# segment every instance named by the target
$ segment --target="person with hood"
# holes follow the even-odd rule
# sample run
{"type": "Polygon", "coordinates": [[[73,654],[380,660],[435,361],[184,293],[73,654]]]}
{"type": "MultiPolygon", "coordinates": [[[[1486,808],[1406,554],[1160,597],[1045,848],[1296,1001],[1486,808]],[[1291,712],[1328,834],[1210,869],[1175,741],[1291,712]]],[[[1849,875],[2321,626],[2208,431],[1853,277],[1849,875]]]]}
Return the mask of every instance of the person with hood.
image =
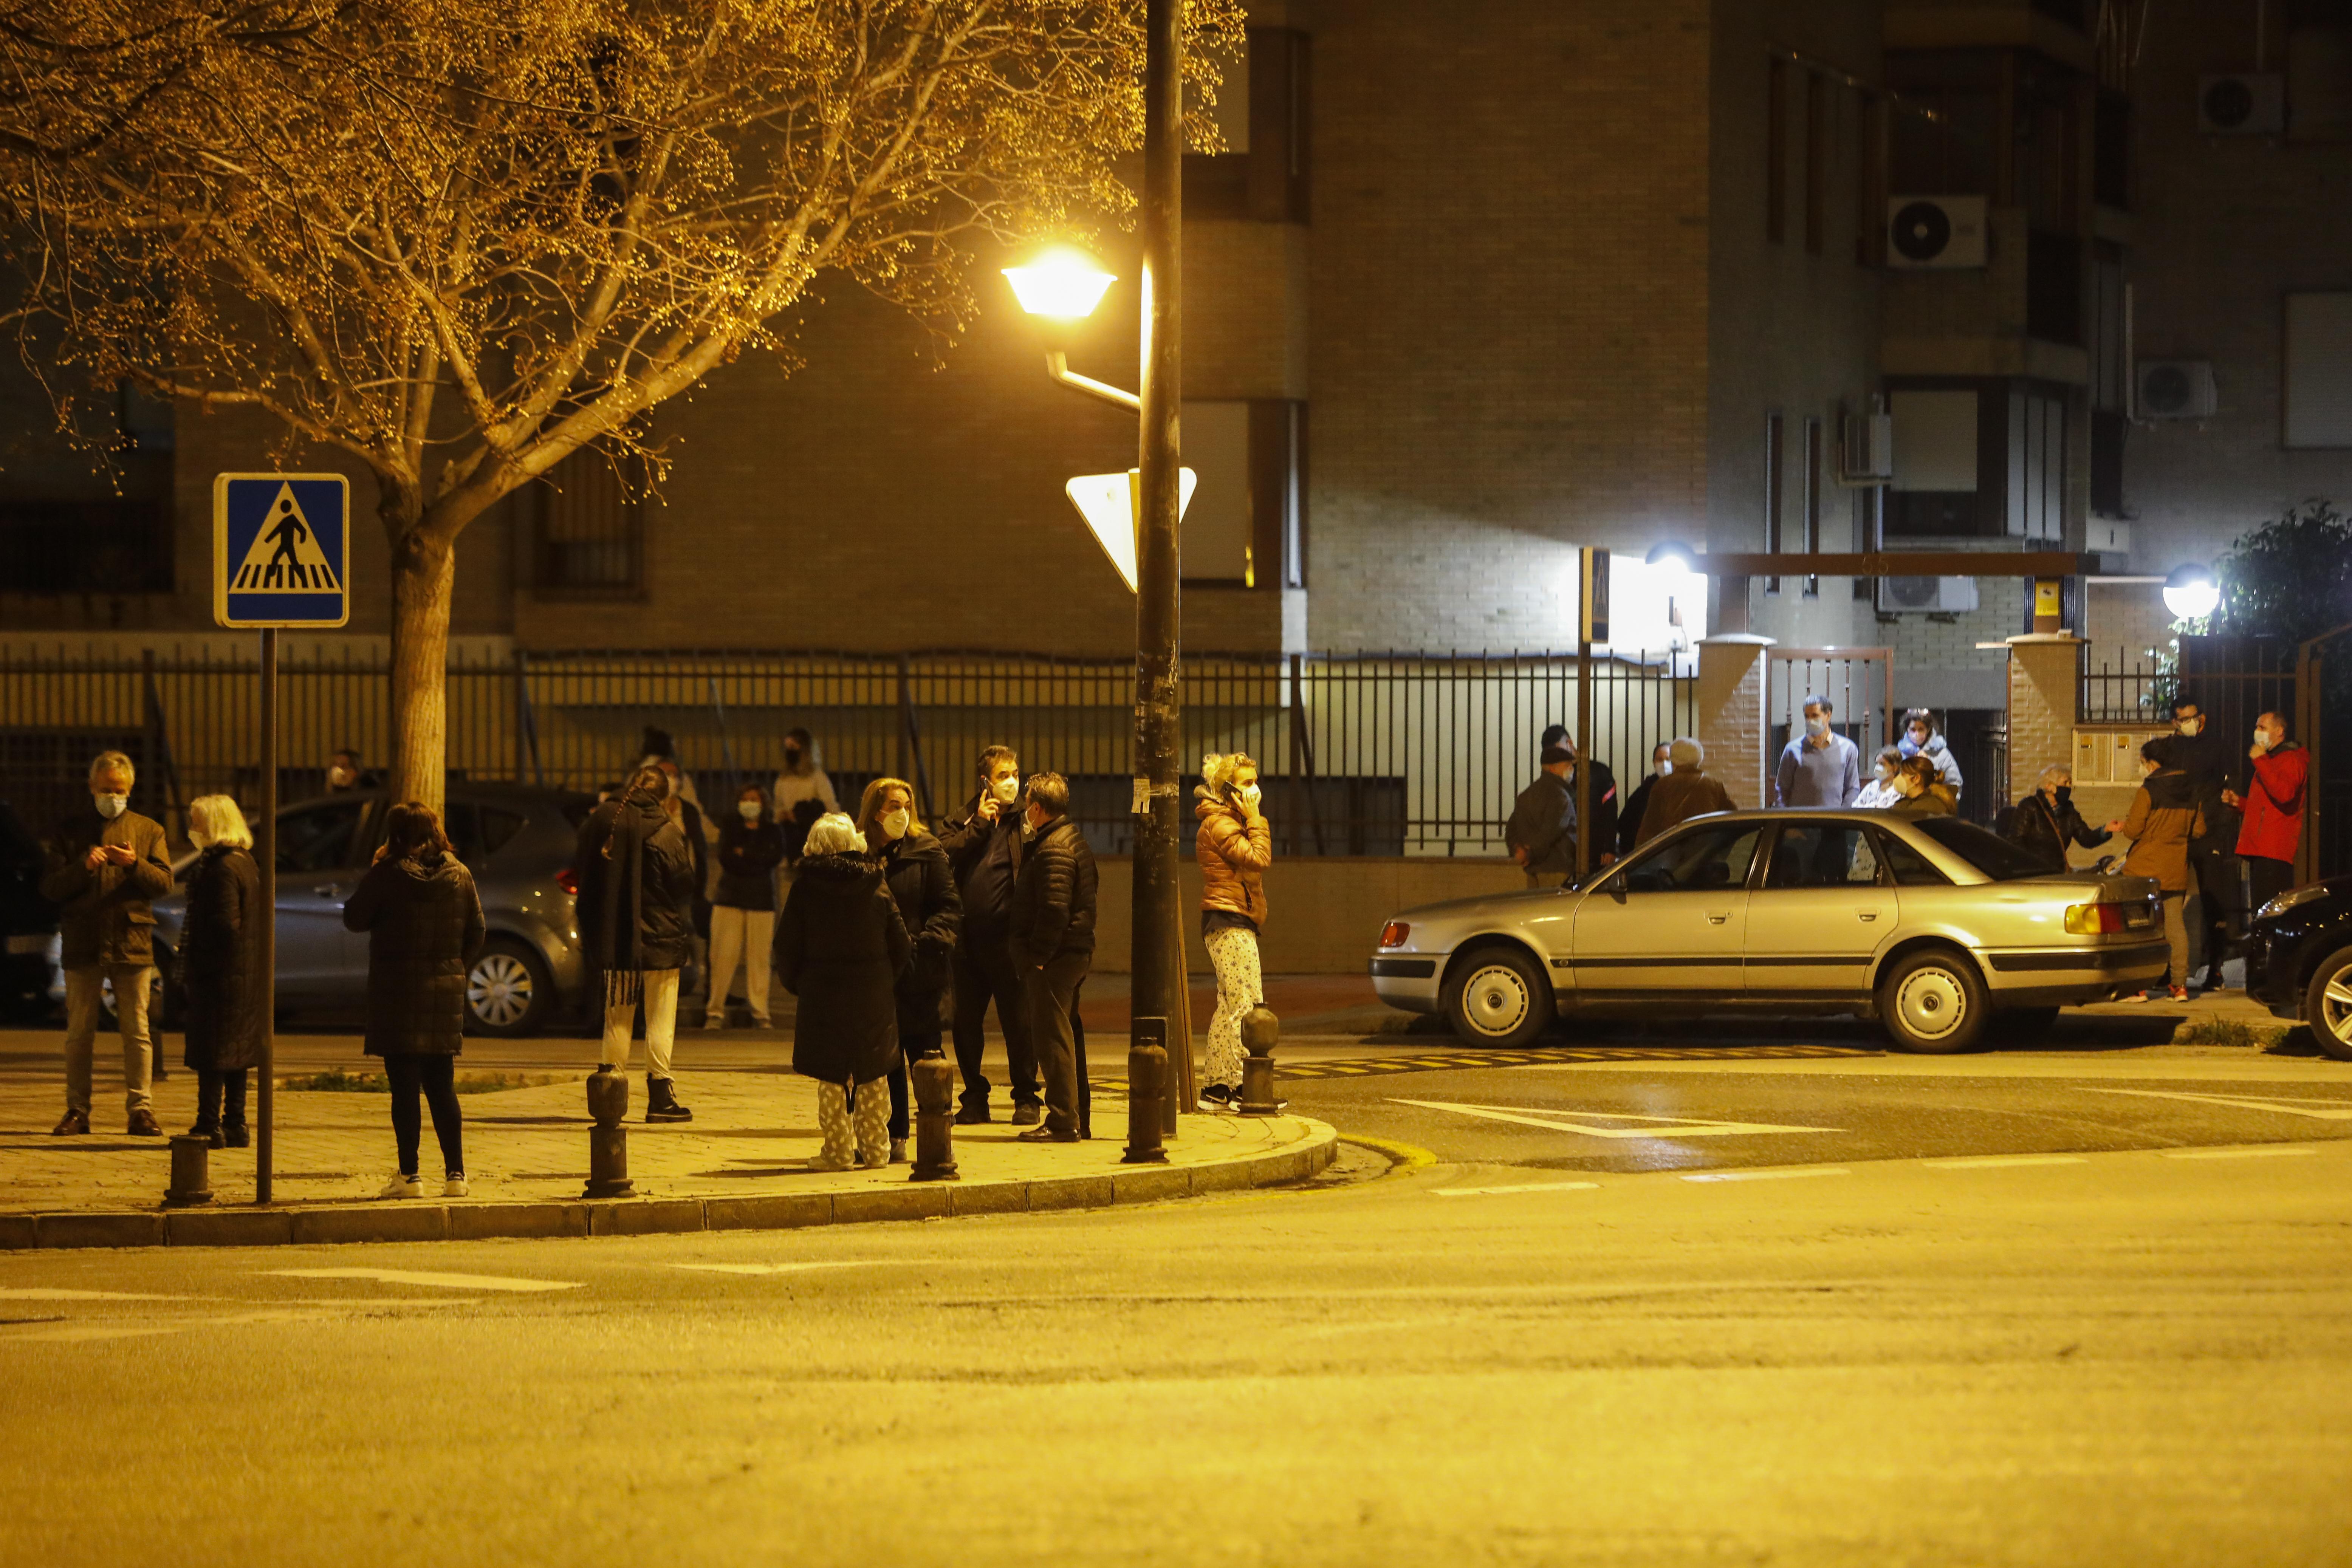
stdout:
{"type": "Polygon", "coordinates": [[[1043,1073],[1045,1102],[1044,1123],[1016,1136],[1024,1142],[1077,1142],[1081,1137],[1076,1010],[1077,991],[1090,968],[1095,941],[1098,877],[1093,854],[1081,830],[1070,817],[1068,783],[1058,773],[1045,771],[1029,779],[1022,821],[1026,842],[1012,901],[1011,939],[1013,962],[1024,977],[1030,1031],[1043,1073]]]}
{"type": "Polygon", "coordinates": [[[1517,795],[1503,837],[1511,858],[1523,869],[1528,888],[1544,886],[1546,878],[1573,879],[1575,868],[1577,837],[1576,795],[1569,781],[1575,756],[1563,739],[1547,745],[1541,753],[1538,775],[1517,795]]]}
{"type": "Polygon", "coordinates": [[[247,1113],[248,1075],[260,1062],[272,1006],[262,952],[267,927],[250,830],[241,808],[226,795],[201,796],[188,805],[188,837],[200,853],[186,883],[180,947],[184,1007],[184,1061],[198,1074],[198,1112],[188,1136],[205,1138],[213,1147],[245,1148],[250,1142],[247,1113]]]}
{"type": "Polygon", "coordinates": [[[1937,781],[1947,788],[1955,809],[1963,787],[1962,773],[1942,733],[1937,730],[1932,711],[1922,707],[1906,710],[1899,749],[1906,759],[1917,755],[1927,755],[1937,771],[1937,781]]]}
{"type": "Polygon", "coordinates": [[[1628,855],[1640,838],[1640,827],[1655,784],[1671,773],[1673,769],[1670,742],[1661,740],[1653,749],[1650,770],[1625,805],[1619,816],[1615,842],[1617,856],[1628,855]]]}
{"type": "Polygon", "coordinates": [[[952,959],[953,994],[952,1036],[961,1082],[958,1124],[990,1122],[990,1083],[984,1073],[985,1019],[993,1003],[1007,1059],[1014,1125],[1034,1125],[1043,1116],[1043,1100],[1022,975],[1012,956],[1010,936],[1013,899],[1025,847],[1019,801],[1022,785],[1019,758],[1010,747],[991,744],[978,755],[979,792],[959,815],[942,821],[938,837],[955,876],[962,916],[952,959]]]}
{"type": "Polygon", "coordinates": [[[454,1088],[454,1066],[462,1047],[468,973],[485,944],[485,924],[473,877],[454,854],[436,813],[417,802],[394,805],[386,817],[386,838],[343,909],[346,929],[369,934],[368,1009],[363,1050],[383,1058],[391,1086],[391,1110],[399,1169],[379,1195],[393,1199],[421,1197],[419,1098],[429,1105],[444,1166],[443,1196],[468,1195],[463,1152],[462,1115],[454,1088]]]}
{"type": "Polygon", "coordinates": [[[131,760],[121,752],[108,751],[94,759],[88,773],[90,808],[76,813],[52,833],[49,864],[37,887],[41,897],[57,906],[67,1005],[65,1056],[67,1111],[52,1131],[60,1137],[89,1132],[93,1049],[104,986],[111,981],[121,1042],[128,1134],[161,1136],[150,1099],[152,1058],[148,1010],[152,981],[152,900],[171,892],[173,881],[161,824],[128,808],[135,774],[131,760]]]}
{"type": "Polygon", "coordinates": [[[782,749],[782,766],[773,779],[771,794],[774,816],[785,837],[787,867],[797,861],[801,856],[810,826],[822,816],[841,811],[832,781],[822,765],[817,745],[808,729],[796,727],[785,732],[782,749]]]}
{"type": "Polygon", "coordinates": [[[1262,879],[1272,859],[1270,827],[1260,807],[1259,767],[1253,757],[1239,753],[1205,755],[1202,764],[1203,784],[1196,788],[1196,859],[1202,874],[1202,934],[1217,981],[1218,1001],[1209,1031],[1204,1079],[1197,1102],[1203,1111],[1237,1110],[1242,1103],[1242,1077],[1246,1054],[1241,1035],[1242,1019],[1264,1000],[1260,942],[1268,909],[1262,879]]]}
{"type": "Polygon", "coordinates": [[[2309,768],[2309,753],[2289,737],[2284,715],[2268,711],[2258,717],[2250,752],[2251,775],[2246,793],[2224,792],[2229,805],[2242,808],[2243,817],[2235,849],[2247,872],[2250,912],[2258,913],[2270,900],[2294,885],[2294,861],[2299,849],[2309,768]]]}
{"type": "Polygon", "coordinates": [[[688,1121],[692,1112],[677,1100],[671,1073],[680,972],[692,955],[692,908],[698,889],[693,859],[681,827],[664,809],[670,782],[659,766],[638,768],[622,796],[597,806],[582,825],[574,858],[580,889],[574,909],[584,953],[599,976],[603,1024],[601,1065],[625,1073],[641,1005],[648,1067],[646,1122],[688,1121]]]}
{"type": "Polygon", "coordinates": [[[952,956],[961,919],[961,901],[948,856],[937,838],[925,830],[915,807],[913,786],[901,779],[883,777],[867,784],[856,826],[872,850],[912,943],[912,957],[898,984],[897,1001],[901,1061],[888,1073],[890,1161],[903,1163],[910,1127],[908,1062],[942,1055],[942,1013],[952,977],[952,956]]]}
{"type": "MultiPolygon", "coordinates": [[[[2189,846],[2204,831],[2195,780],[2177,763],[2171,737],[2158,737],[2141,746],[2143,781],[2126,816],[2106,824],[2106,830],[2132,840],[2120,871],[2156,879],[2161,890],[2165,935],[2170,951],[2168,981],[2168,996],[2175,1002],[2187,1002],[2188,935],[2182,908],[2190,880],[2189,846]]],[[[2138,1000],[2150,1000],[2151,993],[2143,993],[2138,1000]]]]}
{"type": "Polygon", "coordinates": [[[912,956],[912,942],[878,865],[849,816],[832,812],[814,824],[775,930],[773,965],[787,990],[797,997],[793,1062],[795,1073],[815,1079],[822,1150],[809,1168],[827,1172],[888,1163],[887,1076],[900,1060],[898,989],[912,956]]]}
{"type": "Polygon", "coordinates": [[[2055,872],[2067,869],[2069,845],[2093,849],[2109,840],[2109,833],[2091,827],[2086,824],[2071,800],[2072,770],[2063,764],[2052,764],[2042,771],[2034,793],[2002,813],[1999,829],[2002,836],[2040,858],[2055,872]]]}
{"type": "Polygon", "coordinates": [[[1671,773],[1659,779],[1645,808],[1636,842],[1643,845],[1684,822],[1697,816],[1737,809],[1724,785],[1705,772],[1705,748],[1696,738],[1685,736],[1670,742],[1671,773]]]}
{"type": "Polygon", "coordinates": [[[767,959],[772,946],[776,905],[774,873],[783,858],[783,836],[772,819],[764,790],[749,783],[740,789],[732,818],[720,824],[717,855],[718,875],[710,917],[711,960],[704,1028],[717,1030],[724,1025],[729,993],[739,963],[744,972],[746,995],[756,1028],[770,1027],[769,997],[772,972],[767,959]]]}
{"type": "Polygon", "coordinates": [[[1935,761],[1923,752],[1906,758],[1895,773],[1891,787],[1897,799],[1887,808],[1891,814],[1906,818],[1953,815],[1956,810],[1956,794],[1940,779],[1935,761]]]}
{"type": "Polygon", "coordinates": [[[1873,776],[1864,783],[1853,803],[1855,809],[1884,809],[1893,806],[1902,798],[1895,790],[1895,780],[1905,760],[1898,747],[1890,745],[1880,749],[1875,758],[1873,776]]]}

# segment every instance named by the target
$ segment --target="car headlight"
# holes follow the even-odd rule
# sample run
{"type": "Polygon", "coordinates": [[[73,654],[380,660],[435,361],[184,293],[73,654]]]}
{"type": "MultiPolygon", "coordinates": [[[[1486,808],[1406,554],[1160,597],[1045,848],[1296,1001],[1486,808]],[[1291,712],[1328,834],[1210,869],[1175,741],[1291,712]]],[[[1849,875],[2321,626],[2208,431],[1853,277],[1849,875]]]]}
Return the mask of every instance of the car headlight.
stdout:
{"type": "Polygon", "coordinates": [[[2302,905],[2325,896],[2326,889],[2323,884],[2313,884],[2277,895],[2263,906],[2257,912],[2255,920],[2266,920],[2281,916],[2302,905]]]}

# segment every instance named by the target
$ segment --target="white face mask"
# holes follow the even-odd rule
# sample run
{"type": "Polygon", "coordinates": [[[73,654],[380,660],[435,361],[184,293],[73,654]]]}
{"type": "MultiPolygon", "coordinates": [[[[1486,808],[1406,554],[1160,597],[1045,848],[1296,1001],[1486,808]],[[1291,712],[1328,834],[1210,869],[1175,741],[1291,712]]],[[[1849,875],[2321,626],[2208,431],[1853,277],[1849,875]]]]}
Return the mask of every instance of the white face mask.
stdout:
{"type": "Polygon", "coordinates": [[[1017,799],[1020,792],[1020,781],[1016,773],[995,780],[991,786],[991,792],[998,804],[1002,805],[1008,805],[1017,799]]]}
{"type": "Polygon", "coordinates": [[[1820,739],[1828,731],[1828,721],[1823,717],[1808,717],[1803,723],[1808,736],[1814,739],[1820,739]]]}
{"type": "Polygon", "coordinates": [[[2257,729],[2253,733],[2253,744],[2267,751],[2277,743],[2275,738],[2267,729],[2257,729]]]}
{"type": "Polygon", "coordinates": [[[1240,800],[1254,807],[1262,800],[1262,793],[1259,785],[1254,783],[1244,787],[1238,792],[1240,800]]]}
{"type": "Polygon", "coordinates": [[[113,794],[103,794],[93,796],[99,814],[110,820],[119,816],[128,808],[128,795],[113,794]]]}
{"type": "Polygon", "coordinates": [[[2203,721],[2201,717],[2179,721],[2176,725],[2177,732],[2182,736],[2193,738],[2200,732],[2203,721]]]}
{"type": "Polygon", "coordinates": [[[1891,766],[1885,764],[1880,764],[1875,770],[1877,779],[1883,784],[1891,782],[1895,775],[1895,770],[1891,766]]]}
{"type": "Polygon", "coordinates": [[[1654,771],[1656,777],[1663,778],[1669,776],[1674,771],[1674,764],[1671,759],[1654,762],[1654,771]]]}
{"type": "Polygon", "coordinates": [[[329,779],[331,785],[337,788],[349,788],[355,783],[356,775],[354,772],[348,768],[338,766],[330,771],[329,779]]]}
{"type": "Polygon", "coordinates": [[[738,802],[737,806],[740,816],[748,822],[756,822],[761,812],[761,804],[754,800],[746,800],[738,802]]]}
{"type": "Polygon", "coordinates": [[[903,839],[909,830],[911,824],[910,813],[903,809],[887,813],[880,817],[879,826],[882,832],[887,838],[894,841],[903,839]]]}

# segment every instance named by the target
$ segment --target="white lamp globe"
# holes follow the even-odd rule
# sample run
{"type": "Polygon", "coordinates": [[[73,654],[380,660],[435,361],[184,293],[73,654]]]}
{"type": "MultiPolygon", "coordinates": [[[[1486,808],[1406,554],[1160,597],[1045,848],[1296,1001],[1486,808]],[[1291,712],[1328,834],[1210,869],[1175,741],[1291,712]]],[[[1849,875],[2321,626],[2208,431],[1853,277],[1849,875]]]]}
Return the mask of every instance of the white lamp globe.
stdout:
{"type": "Polygon", "coordinates": [[[1076,320],[1089,315],[1117,276],[1102,268],[1091,256],[1071,247],[1057,247],[1047,251],[1025,265],[1002,269],[1023,309],[1030,314],[1062,320],[1076,320]]]}
{"type": "Polygon", "coordinates": [[[2163,591],[2163,599],[2168,608],[2176,617],[2187,619],[2201,618],[2210,615],[2218,605],[2221,597],[2219,586],[2210,568],[2193,563],[2179,565],[2168,575],[2163,591]]]}

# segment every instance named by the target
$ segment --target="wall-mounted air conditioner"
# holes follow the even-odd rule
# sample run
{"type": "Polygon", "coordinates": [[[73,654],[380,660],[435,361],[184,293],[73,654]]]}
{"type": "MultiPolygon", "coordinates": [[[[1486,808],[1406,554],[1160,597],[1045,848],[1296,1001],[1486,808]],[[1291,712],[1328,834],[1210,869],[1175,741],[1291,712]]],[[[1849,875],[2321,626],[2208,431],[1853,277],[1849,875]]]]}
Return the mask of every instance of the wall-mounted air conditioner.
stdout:
{"type": "Polygon", "coordinates": [[[1889,198],[1887,265],[1895,268],[1970,268],[1988,265],[1986,198],[1979,195],[1898,195],[1889,198]]]}
{"type": "Polygon", "coordinates": [[[1850,486],[1874,486],[1890,482],[1894,477],[1893,435],[1895,423],[1890,414],[1846,416],[1843,421],[1839,463],[1839,482],[1850,486]]]}
{"type": "Polygon", "coordinates": [[[1882,613],[1939,613],[1953,614],[1975,611],[1979,605],[1978,581],[1969,576],[1895,576],[1876,579],[1876,608],[1882,613]]]}
{"type": "Polygon", "coordinates": [[[2210,362],[2199,360],[2152,360],[2140,362],[2137,367],[2134,412],[2142,419],[2200,419],[2212,416],[2218,411],[2215,381],[2210,362]]]}
{"type": "Polygon", "coordinates": [[[2132,527],[2129,521],[2094,516],[2087,521],[2084,548],[2090,552],[2107,554],[2128,555],[2132,548],[2132,527]]]}
{"type": "Polygon", "coordinates": [[[2285,97],[2283,76],[2273,73],[2212,74],[2200,78],[2197,110],[2200,130],[2210,135],[2278,135],[2285,130],[2285,97]]]}

